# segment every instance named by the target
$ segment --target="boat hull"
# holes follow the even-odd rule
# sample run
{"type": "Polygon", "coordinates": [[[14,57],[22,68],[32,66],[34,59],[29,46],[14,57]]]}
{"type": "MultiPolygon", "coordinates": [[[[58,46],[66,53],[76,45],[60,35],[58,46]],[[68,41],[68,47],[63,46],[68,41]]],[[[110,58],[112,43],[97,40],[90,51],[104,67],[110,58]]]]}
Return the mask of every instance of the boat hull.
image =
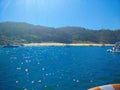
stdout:
{"type": "Polygon", "coordinates": [[[109,84],[111,85],[108,85],[98,86],[87,90],[120,90],[120,84],[109,84]]]}

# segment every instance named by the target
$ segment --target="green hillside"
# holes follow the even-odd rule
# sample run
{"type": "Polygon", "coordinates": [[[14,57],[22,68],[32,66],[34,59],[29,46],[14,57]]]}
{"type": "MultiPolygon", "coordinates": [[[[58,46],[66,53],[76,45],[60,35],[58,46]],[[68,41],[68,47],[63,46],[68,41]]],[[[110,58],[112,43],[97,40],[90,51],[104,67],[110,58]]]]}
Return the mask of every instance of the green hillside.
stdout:
{"type": "Polygon", "coordinates": [[[79,27],[69,27],[55,28],[42,26],[29,24],[28,23],[8,22],[2,22],[4,23],[0,23],[0,43],[1,45],[5,44],[9,42],[20,43],[27,43],[44,42],[54,42],[69,43],[86,42],[101,43],[99,42],[108,43],[114,43],[118,41],[120,41],[120,29],[116,30],[104,30],[106,29],[98,30],[91,30],[79,27]]]}

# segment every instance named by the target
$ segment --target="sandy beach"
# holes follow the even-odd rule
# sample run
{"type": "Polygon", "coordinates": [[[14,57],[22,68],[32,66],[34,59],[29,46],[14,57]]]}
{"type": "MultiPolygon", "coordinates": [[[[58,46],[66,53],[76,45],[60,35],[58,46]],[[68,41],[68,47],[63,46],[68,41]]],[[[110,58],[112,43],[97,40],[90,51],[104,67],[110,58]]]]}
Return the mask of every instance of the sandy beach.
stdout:
{"type": "MultiPolygon", "coordinates": [[[[73,43],[69,44],[61,43],[54,43],[44,42],[42,43],[28,43],[23,45],[26,46],[102,46],[102,44],[92,43],[73,43]]],[[[104,46],[113,46],[115,44],[104,44],[104,46]]]]}

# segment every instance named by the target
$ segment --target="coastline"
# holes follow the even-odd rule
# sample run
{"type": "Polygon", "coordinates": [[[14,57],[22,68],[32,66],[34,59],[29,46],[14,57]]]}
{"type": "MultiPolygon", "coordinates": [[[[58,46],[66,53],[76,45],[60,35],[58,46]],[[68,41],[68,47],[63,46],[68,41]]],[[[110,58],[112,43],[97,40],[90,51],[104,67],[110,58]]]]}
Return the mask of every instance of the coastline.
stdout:
{"type": "MultiPolygon", "coordinates": [[[[27,46],[102,46],[102,44],[92,43],[73,43],[69,44],[63,43],[53,43],[47,42],[44,42],[40,43],[27,43],[26,45],[26,43],[22,45],[27,46]]],[[[104,46],[113,46],[115,44],[104,44],[104,46]]]]}

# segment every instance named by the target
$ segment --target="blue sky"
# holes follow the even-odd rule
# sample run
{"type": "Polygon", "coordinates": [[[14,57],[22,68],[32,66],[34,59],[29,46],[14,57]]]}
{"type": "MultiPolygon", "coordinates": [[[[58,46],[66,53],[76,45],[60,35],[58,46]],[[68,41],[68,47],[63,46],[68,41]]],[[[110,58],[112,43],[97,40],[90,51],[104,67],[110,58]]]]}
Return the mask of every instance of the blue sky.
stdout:
{"type": "Polygon", "coordinates": [[[58,27],[71,26],[75,26],[84,27],[90,29],[104,29],[102,28],[109,29],[120,29],[120,0],[0,0],[0,22],[10,21],[23,22],[31,23],[31,24],[47,26],[52,27],[58,27]]]}

